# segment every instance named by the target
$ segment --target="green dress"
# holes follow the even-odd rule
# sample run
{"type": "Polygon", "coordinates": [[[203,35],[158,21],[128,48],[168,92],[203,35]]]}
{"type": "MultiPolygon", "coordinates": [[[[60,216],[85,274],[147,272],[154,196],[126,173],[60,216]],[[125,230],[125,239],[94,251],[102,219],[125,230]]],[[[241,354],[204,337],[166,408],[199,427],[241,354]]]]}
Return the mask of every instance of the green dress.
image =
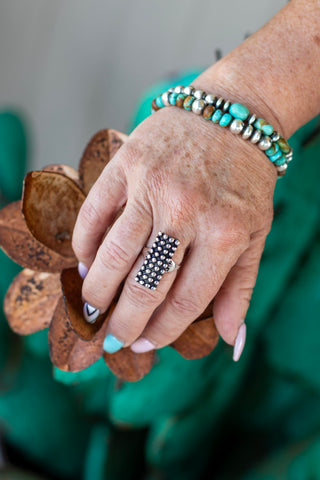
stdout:
{"type": "MultiPolygon", "coordinates": [[[[238,363],[232,362],[232,348],[221,341],[211,355],[199,360],[187,361],[169,347],[158,351],[158,362],[147,376],[136,384],[120,382],[109,372],[102,359],[81,373],[66,373],[52,367],[48,357],[47,330],[22,339],[9,332],[4,320],[1,321],[1,370],[0,425],[12,464],[18,456],[27,460],[29,468],[37,468],[44,478],[49,474],[61,479],[106,480],[134,479],[159,480],[231,479],[240,480],[308,480],[320,478],[320,287],[320,119],[316,118],[301,129],[290,139],[295,155],[286,176],[277,182],[274,200],[275,216],[262,259],[257,282],[246,321],[248,327],[247,342],[243,355],[238,363]]],[[[149,115],[151,99],[170,86],[190,83],[201,72],[192,72],[160,82],[145,93],[133,117],[132,128],[149,115]]],[[[2,296],[16,269],[2,254],[1,267],[6,262],[8,274],[1,277],[2,296]]],[[[5,170],[16,161],[13,156],[9,162],[0,156],[0,168],[5,170]]],[[[21,168],[15,185],[21,185],[21,168]]],[[[22,141],[17,134],[16,144],[22,141]]]]}

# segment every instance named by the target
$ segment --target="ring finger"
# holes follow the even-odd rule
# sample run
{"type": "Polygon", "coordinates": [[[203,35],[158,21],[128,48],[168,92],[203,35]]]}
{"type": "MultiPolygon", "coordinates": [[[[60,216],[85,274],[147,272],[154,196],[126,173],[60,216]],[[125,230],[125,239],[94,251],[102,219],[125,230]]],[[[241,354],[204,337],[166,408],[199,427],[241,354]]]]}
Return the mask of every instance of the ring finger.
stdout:
{"type": "Polygon", "coordinates": [[[128,346],[141,334],[153,312],[164,300],[168,292],[176,277],[177,268],[168,272],[165,271],[167,265],[172,261],[178,265],[182,260],[187,244],[185,241],[180,241],[170,233],[169,228],[160,233],[155,226],[149,240],[152,247],[148,249],[150,258],[144,258],[141,254],[129,274],[116,307],[109,321],[107,335],[104,344],[104,350],[108,353],[113,353],[124,346],[128,346]],[[172,259],[168,254],[172,253],[172,259]]]}

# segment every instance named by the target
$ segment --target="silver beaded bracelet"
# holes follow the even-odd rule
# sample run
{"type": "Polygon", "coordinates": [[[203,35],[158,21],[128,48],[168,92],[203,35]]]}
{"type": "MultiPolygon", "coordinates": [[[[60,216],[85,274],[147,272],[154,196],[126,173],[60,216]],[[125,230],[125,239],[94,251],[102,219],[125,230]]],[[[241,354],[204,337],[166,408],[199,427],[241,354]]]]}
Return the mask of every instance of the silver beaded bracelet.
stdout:
{"type": "Polygon", "coordinates": [[[192,112],[225,128],[228,127],[233,134],[240,135],[243,139],[251,141],[251,143],[256,144],[259,148],[275,166],[277,170],[278,177],[282,177],[286,172],[288,164],[293,159],[293,152],[287,141],[275,131],[271,124],[255,115],[250,113],[247,107],[239,103],[234,103],[212,94],[208,94],[202,90],[197,90],[191,86],[177,86],[170,89],[155,98],[152,102],[152,113],[166,106],[176,106],[192,112]]]}

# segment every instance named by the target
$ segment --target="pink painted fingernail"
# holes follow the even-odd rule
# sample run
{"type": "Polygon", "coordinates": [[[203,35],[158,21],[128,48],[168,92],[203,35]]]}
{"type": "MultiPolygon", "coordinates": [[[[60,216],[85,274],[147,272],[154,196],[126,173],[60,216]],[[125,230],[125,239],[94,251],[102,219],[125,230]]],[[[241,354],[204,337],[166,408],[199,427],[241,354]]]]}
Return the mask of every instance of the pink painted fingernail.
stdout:
{"type": "Polygon", "coordinates": [[[141,337],[133,343],[130,347],[133,352],[138,353],[144,353],[152,350],[156,348],[155,347],[150,341],[145,338],[141,337]]]}
{"type": "Polygon", "coordinates": [[[235,362],[238,361],[241,355],[245,345],[246,337],[246,325],[244,322],[240,327],[235,341],[233,355],[233,359],[235,362]]]}
{"type": "Polygon", "coordinates": [[[78,265],[78,271],[81,278],[84,279],[86,276],[88,272],[88,268],[81,262],[79,262],[78,265]]]}

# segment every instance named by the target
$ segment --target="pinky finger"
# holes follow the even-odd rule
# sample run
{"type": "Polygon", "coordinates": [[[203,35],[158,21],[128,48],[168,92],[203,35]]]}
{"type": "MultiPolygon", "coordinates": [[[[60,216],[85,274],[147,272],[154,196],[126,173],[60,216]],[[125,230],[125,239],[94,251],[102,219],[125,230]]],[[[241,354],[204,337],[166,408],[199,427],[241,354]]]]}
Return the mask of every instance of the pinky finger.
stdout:
{"type": "Polygon", "coordinates": [[[244,322],[250,302],[254,285],[255,285],[260,261],[264,246],[265,239],[257,235],[251,242],[249,247],[239,258],[237,262],[230,271],[215,298],[214,303],[213,312],[216,326],[222,338],[229,344],[234,346],[233,360],[238,361],[242,353],[245,344],[246,336],[246,326],[244,322]]]}

